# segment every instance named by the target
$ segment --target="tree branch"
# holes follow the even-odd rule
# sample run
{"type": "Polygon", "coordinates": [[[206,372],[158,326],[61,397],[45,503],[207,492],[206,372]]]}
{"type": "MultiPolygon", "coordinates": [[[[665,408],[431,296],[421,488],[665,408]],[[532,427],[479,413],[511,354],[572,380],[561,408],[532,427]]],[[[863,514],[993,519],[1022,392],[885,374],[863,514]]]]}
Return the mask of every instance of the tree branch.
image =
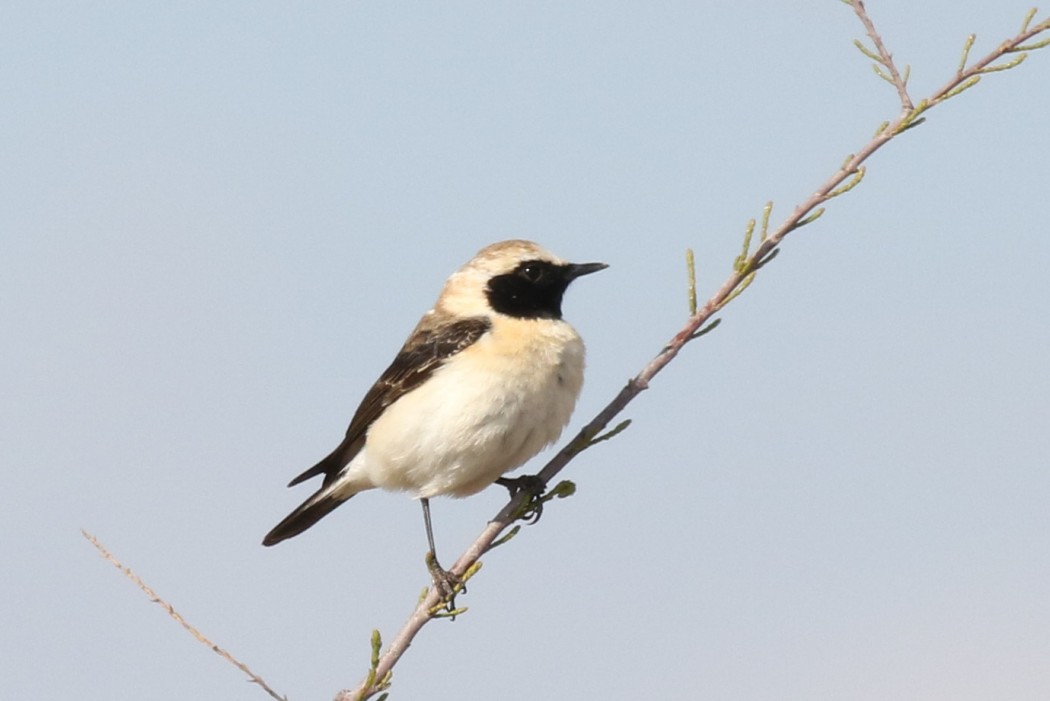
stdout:
{"type": "Polygon", "coordinates": [[[82,529],[81,534],[97,549],[101,556],[119,570],[129,579],[154,603],[162,607],[168,614],[175,621],[201,643],[247,675],[250,681],[256,684],[266,692],[269,696],[277,701],[287,701],[287,697],[281,696],[268,685],[260,676],[256,674],[244,663],[206,637],[195,627],[183,618],[170,603],[161,598],[137,575],[129,568],[125,566],[93,535],[82,529]]]}
{"type": "Polygon", "coordinates": [[[858,40],[857,45],[860,50],[889,71],[889,76],[884,75],[876,64],[876,73],[890,82],[897,90],[903,111],[910,111],[914,107],[907,90],[907,76],[903,78],[894,61],[891,54],[886,48],[881,37],[867,13],[862,0],[851,0],[849,3],[864,26],[868,36],[876,47],[877,55],[870,52],[858,40]]]}
{"type": "MultiPolygon", "coordinates": [[[[857,48],[876,63],[876,73],[895,86],[903,111],[894,121],[881,124],[873,138],[844,160],[843,164],[775,229],[769,232],[772,202],[763,208],[758,246],[752,250],[751,239],[757,224],[753,219],[747,226],[741,254],[733,263],[733,271],[703,306],[697,308],[694,267],[690,253],[686,261],[689,278],[689,317],[685,324],[635,376],[628,380],[620,392],[543,467],[536,477],[546,486],[578,454],[599,441],[612,437],[626,426],[626,421],[605,434],[599,435],[691,341],[713,329],[720,321],[711,318],[746,289],[760,269],[776,257],[780,243],[790,233],[818,219],[824,212],[822,204],[857,187],[865,174],[864,163],[883,146],[906,131],[924,122],[924,112],[976,85],[984,74],[1013,69],[1027,58],[1027,52],[1050,46],[1050,38],[1026,43],[1050,29],[1050,18],[1032,26],[1036,11],[1034,7],[1026,16],[1019,33],[967,67],[975,35],[967,37],[957,71],[942,87],[915,105],[907,92],[907,68],[902,75],[866,11],[863,0],[841,0],[853,8],[875,48],[874,52],[857,40],[857,48]],[[1010,54],[1017,55],[1004,63],[995,62],[1010,54]]],[[[356,689],[339,691],[334,701],[362,701],[388,689],[393,669],[424,625],[442,615],[440,594],[431,586],[383,654],[378,630],[372,636],[372,660],[366,677],[356,689]]],[[[511,498],[453,565],[450,571],[468,580],[480,567],[480,557],[515,533],[518,527],[505,536],[506,530],[526,513],[530,496],[524,491],[511,498]]],[[[91,535],[82,530],[84,537],[108,560],[188,632],[245,674],[274,700],[287,701],[244,664],[202,634],[91,535]]]]}
{"type": "MultiPolygon", "coordinates": [[[[813,221],[823,213],[822,203],[851,190],[864,176],[863,164],[878,150],[905,131],[923,122],[921,115],[932,107],[974,86],[982,74],[1014,67],[1024,59],[1024,53],[1006,64],[992,66],[994,62],[1007,54],[1042,48],[1050,43],[1045,40],[1026,47],[1023,43],[1050,29],[1050,19],[1031,27],[1035,9],[1029,13],[1019,33],[967,68],[965,64],[972,38],[968,42],[960,68],[949,81],[927,98],[914,105],[906,89],[906,73],[902,76],[860,0],[842,0],[851,5],[876,48],[877,56],[860,47],[889,71],[889,80],[897,89],[903,111],[894,121],[882,124],[875,136],[854,154],[806,200],[797,206],[789,217],[771,233],[767,231],[771,202],[764,211],[761,242],[750,252],[750,239],[755,223],[750,222],[743,253],[734,266],[734,271],[701,308],[695,310],[695,289],[692,294],[691,311],[695,311],[684,325],[636,376],[630,379],[610,403],[574,436],[536,475],[547,485],[577,455],[592,444],[594,439],[675,358],[686,344],[704,332],[700,328],[745,288],[760,268],[771,260],[782,240],[791,232],[813,221]]],[[[365,680],[355,689],[338,692],[334,701],[362,701],[388,687],[393,669],[422,627],[433,618],[442,603],[438,593],[432,586],[382,656],[374,663],[365,680]]],[[[480,558],[519,516],[528,496],[519,493],[500,510],[450,569],[459,576],[476,570],[480,558]]]]}

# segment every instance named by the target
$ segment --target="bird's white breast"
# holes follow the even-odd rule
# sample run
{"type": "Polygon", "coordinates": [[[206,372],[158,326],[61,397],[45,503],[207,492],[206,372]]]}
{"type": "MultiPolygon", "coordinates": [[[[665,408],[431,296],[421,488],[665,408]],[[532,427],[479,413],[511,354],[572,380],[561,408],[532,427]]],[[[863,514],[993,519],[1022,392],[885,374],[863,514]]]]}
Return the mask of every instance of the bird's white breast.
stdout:
{"type": "Polygon", "coordinates": [[[376,487],[413,491],[420,497],[441,495],[466,496],[480,491],[504,473],[518,467],[558,437],[569,420],[583,382],[584,346],[576,331],[563,320],[496,318],[491,331],[440,367],[427,381],[389,406],[369,430],[365,448],[350,469],[376,487]]]}

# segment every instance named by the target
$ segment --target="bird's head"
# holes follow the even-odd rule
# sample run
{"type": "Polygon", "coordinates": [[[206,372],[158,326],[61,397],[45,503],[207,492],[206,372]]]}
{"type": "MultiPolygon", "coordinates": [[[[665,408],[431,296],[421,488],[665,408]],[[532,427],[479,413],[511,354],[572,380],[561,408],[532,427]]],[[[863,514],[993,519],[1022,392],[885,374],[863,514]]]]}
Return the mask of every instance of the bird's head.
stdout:
{"type": "Polygon", "coordinates": [[[449,278],[436,308],[456,316],[480,316],[495,313],[519,318],[550,319],[561,319],[561,304],[564,293],[571,282],[581,276],[609,267],[603,263],[574,264],[566,262],[535,243],[523,240],[510,240],[489,245],[477,253],[472,259],[449,278]]]}

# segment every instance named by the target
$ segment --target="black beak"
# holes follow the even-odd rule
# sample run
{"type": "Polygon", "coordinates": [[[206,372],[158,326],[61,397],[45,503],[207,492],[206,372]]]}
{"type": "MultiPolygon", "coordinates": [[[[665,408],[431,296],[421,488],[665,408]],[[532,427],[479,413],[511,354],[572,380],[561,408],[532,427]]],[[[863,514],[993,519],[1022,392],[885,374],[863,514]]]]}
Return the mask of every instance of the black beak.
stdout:
{"type": "Polygon", "coordinates": [[[566,280],[571,281],[579,277],[606,269],[608,265],[604,263],[588,263],[584,264],[568,264],[565,269],[565,276],[566,280]]]}

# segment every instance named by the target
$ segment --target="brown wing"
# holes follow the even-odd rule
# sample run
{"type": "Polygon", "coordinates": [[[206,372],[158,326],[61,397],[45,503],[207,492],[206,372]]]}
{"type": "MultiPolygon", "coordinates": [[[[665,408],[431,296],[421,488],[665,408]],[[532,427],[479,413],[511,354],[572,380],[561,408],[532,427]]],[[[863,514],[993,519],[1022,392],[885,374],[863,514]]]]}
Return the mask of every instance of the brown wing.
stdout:
{"type": "Polygon", "coordinates": [[[491,328],[491,322],[483,317],[474,317],[446,324],[428,326],[426,317],[406,342],[394,360],[364,397],[350,423],[343,441],[332,453],[291,481],[288,486],[293,486],[319,474],[326,475],[323,485],[327,486],[363,447],[367,430],[389,405],[425,381],[439,367],[450,358],[471,345],[491,328]]]}

